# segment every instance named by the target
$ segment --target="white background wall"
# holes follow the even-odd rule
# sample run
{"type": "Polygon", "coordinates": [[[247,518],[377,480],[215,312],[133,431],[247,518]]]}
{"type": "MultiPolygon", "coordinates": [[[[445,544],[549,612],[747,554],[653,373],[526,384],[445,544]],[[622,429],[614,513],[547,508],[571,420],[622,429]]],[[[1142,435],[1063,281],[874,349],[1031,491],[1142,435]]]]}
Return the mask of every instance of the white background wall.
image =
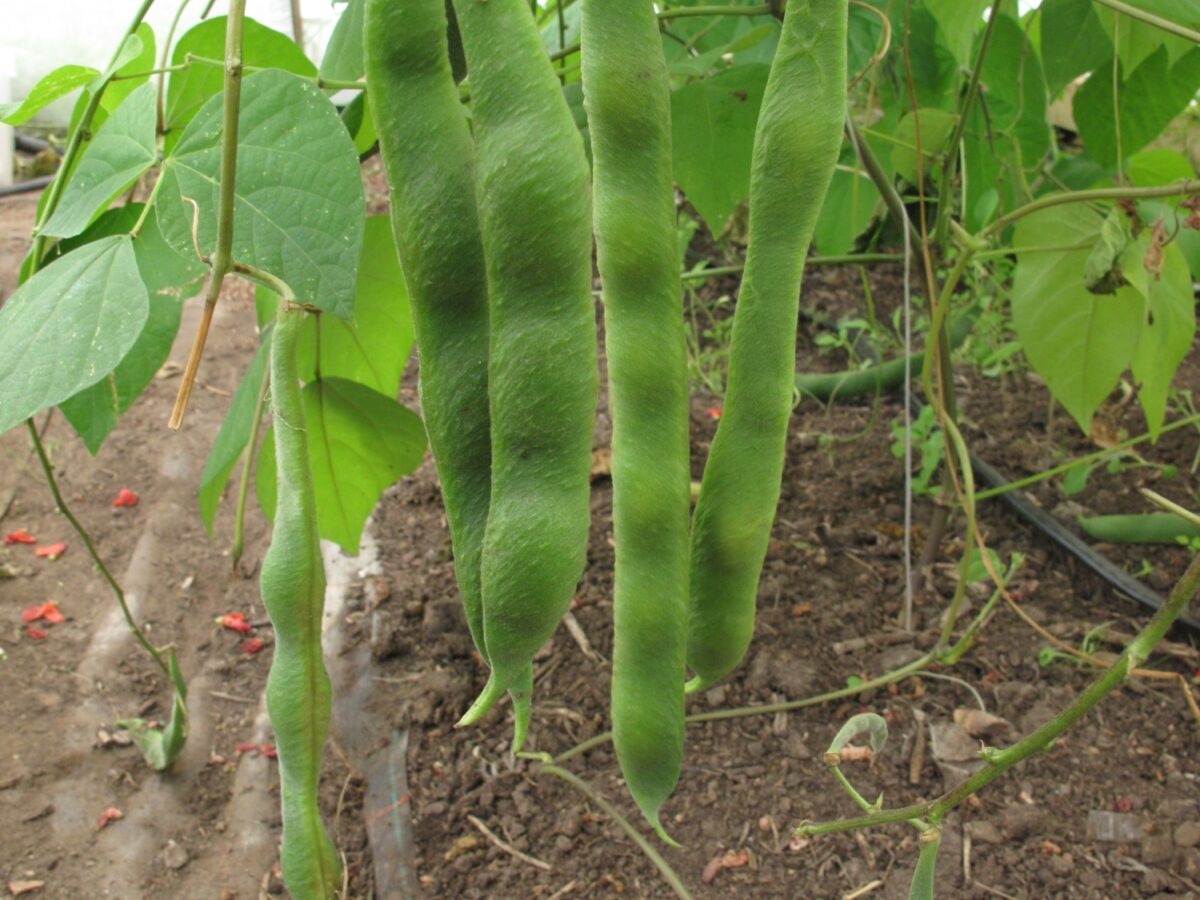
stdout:
{"type": "MultiPolygon", "coordinates": [[[[76,63],[103,69],[140,4],[140,0],[0,0],[0,80],[10,77],[12,97],[23,98],[43,74],[63,64],[76,63]]],[[[301,0],[306,51],[317,63],[342,5],[332,6],[331,0],[301,0]]],[[[247,16],[291,36],[292,26],[289,0],[247,0],[247,16]]],[[[170,22],[178,8],[179,0],[157,0],[146,19],[155,32],[159,56],[170,22]]],[[[53,105],[37,121],[43,124],[66,125],[74,100],[70,98],[53,105]]],[[[207,0],[190,0],[176,34],[176,39],[197,22],[207,0]]],[[[216,0],[210,16],[225,14],[228,0],[216,0]]]]}

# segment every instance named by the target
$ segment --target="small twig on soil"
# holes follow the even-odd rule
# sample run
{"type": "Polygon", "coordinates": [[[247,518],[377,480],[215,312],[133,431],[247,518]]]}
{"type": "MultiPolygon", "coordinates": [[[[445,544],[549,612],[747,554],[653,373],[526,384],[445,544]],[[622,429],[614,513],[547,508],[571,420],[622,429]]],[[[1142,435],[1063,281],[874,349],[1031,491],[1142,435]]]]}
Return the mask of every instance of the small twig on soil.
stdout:
{"type": "Polygon", "coordinates": [[[880,880],[874,880],[849,893],[843,895],[843,900],[857,900],[875,891],[884,886],[884,882],[880,880]]]}
{"type": "Polygon", "coordinates": [[[468,821],[483,834],[488,841],[506,853],[523,862],[545,871],[552,871],[551,865],[518,850],[504,841],[487,827],[482,821],[472,815],[467,815],[468,821]]]}
{"type": "Polygon", "coordinates": [[[584,631],[572,613],[568,611],[563,617],[563,623],[585,657],[594,663],[602,666],[605,662],[604,658],[594,650],[584,631]]]}
{"type": "Polygon", "coordinates": [[[920,784],[922,772],[925,764],[926,736],[925,715],[922,710],[914,708],[913,713],[917,726],[913,750],[910,760],[909,773],[909,783],[914,786],[920,784]]]}
{"type": "Polygon", "coordinates": [[[1001,898],[1004,900],[1018,900],[1018,898],[1010,894],[976,881],[972,885],[988,893],[1001,898]]]}
{"type": "Polygon", "coordinates": [[[548,898],[548,900],[560,900],[560,898],[573,891],[577,885],[576,881],[572,880],[565,885],[548,898]]]}
{"type": "Polygon", "coordinates": [[[257,703],[257,701],[247,698],[237,696],[218,691],[210,691],[210,696],[214,698],[242,704],[253,705],[257,703]]]}

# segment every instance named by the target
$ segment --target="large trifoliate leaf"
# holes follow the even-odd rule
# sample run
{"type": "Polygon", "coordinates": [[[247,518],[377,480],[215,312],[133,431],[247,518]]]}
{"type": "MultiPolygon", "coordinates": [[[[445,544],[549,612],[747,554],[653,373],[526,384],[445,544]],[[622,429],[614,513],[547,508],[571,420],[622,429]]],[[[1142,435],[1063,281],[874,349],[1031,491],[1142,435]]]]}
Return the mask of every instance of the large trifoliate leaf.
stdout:
{"type": "Polygon", "coordinates": [[[1101,25],[1093,0],[1046,0],[1040,8],[1041,24],[1041,59],[1050,96],[1055,97],[1075,77],[1111,63],[1113,49],[1111,41],[1101,25]]]}
{"type": "Polygon", "coordinates": [[[149,298],[137,266],[132,239],[127,236],[102,238],[63,256],[25,282],[0,309],[0,434],[37,412],[60,403],[104,377],[122,361],[142,331],[149,312],[149,298]]]}
{"type": "MultiPolygon", "coordinates": [[[[321,537],[338,543],[349,555],[357,554],[363,526],[385,489],[421,465],[427,441],[421,418],[391,398],[355,383],[336,378],[309,383],[303,389],[309,454],[315,492],[318,524],[321,537]]],[[[273,519],[276,501],[275,453],[272,434],[265,438],[256,469],[256,492],[267,517],[273,519]]]]}
{"type": "MultiPolygon", "coordinates": [[[[271,273],[291,286],[298,300],[348,320],[352,316],[355,284],[363,231],[364,203],[357,153],[333,106],[311,81],[274,69],[247,76],[242,90],[233,241],[233,258],[271,273]]],[[[221,143],[222,97],[211,98],[188,126],[173,153],[164,162],[156,211],[165,237],[179,253],[193,254],[193,202],[199,207],[196,238],[205,257],[213,253],[216,240],[221,143]]]]}
{"type": "Polygon", "coordinates": [[[155,164],[157,158],[155,138],[155,86],[147,82],[130,94],[104,123],[87,147],[78,166],[71,174],[57,209],[43,228],[42,235],[64,238],[80,234],[97,215],[155,164]]]}

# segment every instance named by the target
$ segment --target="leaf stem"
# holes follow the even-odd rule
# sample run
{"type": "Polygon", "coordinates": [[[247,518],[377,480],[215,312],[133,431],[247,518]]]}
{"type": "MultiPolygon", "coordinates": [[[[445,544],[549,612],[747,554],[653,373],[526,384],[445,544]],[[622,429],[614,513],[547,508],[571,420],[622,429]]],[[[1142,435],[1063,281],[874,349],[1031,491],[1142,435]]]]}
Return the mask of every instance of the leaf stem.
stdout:
{"type": "Polygon", "coordinates": [[[167,677],[171,678],[171,673],[161,653],[147,638],[135,621],[129,608],[124,591],[100,556],[89,533],[69,509],[63,498],[43,443],[32,418],[25,420],[31,441],[58,510],[68,521],[84,544],[93,562],[113,591],[130,631],[167,677]]]}
{"type": "Polygon", "coordinates": [[[230,0],[226,29],[225,68],[216,246],[213,255],[210,277],[200,324],[188,358],[168,426],[178,431],[182,424],[201,360],[215,308],[225,277],[232,268],[232,246],[241,87],[243,79],[243,65],[242,52],[245,0],[230,0]]]}
{"type": "Polygon", "coordinates": [[[1123,187],[1102,188],[1051,194],[1028,203],[997,219],[977,233],[976,238],[985,239],[1001,234],[1006,228],[1028,215],[1052,207],[1065,204],[1124,199],[1146,199],[1200,193],[1200,179],[1186,179],[1166,185],[1143,187],[1123,187]]]}
{"type": "MultiPolygon", "coordinates": [[[[853,254],[823,256],[817,255],[805,259],[805,266],[840,265],[861,265],[903,261],[903,254],[893,253],[863,253],[853,254]]],[[[742,273],[744,267],[739,264],[726,266],[697,269],[683,273],[681,277],[683,281],[697,281],[719,276],[742,273]]]]}
{"type": "Polygon", "coordinates": [[[654,864],[680,900],[692,900],[692,896],[677,874],[653,845],[623,816],[589,784],[572,773],[553,764],[547,763],[539,766],[535,771],[547,774],[566,782],[586,796],[611,818],[654,864]]]}

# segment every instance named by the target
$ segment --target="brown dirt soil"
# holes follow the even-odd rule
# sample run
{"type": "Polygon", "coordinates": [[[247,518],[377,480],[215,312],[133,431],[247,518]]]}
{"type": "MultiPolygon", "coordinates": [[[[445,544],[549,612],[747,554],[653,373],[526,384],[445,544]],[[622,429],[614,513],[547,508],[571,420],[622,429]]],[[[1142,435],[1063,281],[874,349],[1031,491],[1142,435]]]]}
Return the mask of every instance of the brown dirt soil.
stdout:
{"type": "MultiPolygon", "coordinates": [[[[131,746],[97,746],[97,732],[125,716],[166,717],[168,686],[121,630],[110,594],[52,503],[20,431],[0,438],[0,507],[14,494],[0,532],[25,527],[43,543],[64,540],[69,550],[52,563],[21,544],[0,550],[17,577],[0,580],[0,719],[0,880],[45,882],[31,897],[244,898],[277,895],[277,777],[269,758],[235,751],[237,742],[270,742],[260,699],[270,658],[270,629],[255,629],[268,647],[251,656],[212,617],[234,610],[263,619],[255,582],[229,572],[230,497],[209,540],[198,518],[194,492],[205,456],[255,341],[249,291],[235,288],[221,307],[188,421],[179,436],[163,428],[178,378],[157,379],[94,460],[57,415],[46,433],[64,492],[158,641],[175,643],[189,681],[193,727],[185,755],[167,775],[152,774],[131,746]],[[46,600],[56,600],[69,618],[38,641],[26,637],[20,610],[46,600]],[[123,486],[141,494],[139,506],[114,512],[110,501],[123,486]],[[125,815],[98,831],[98,816],[112,805],[125,815]]],[[[395,842],[411,814],[411,861],[425,896],[437,898],[670,897],[672,892],[647,858],[587,796],[507,754],[512,718],[505,703],[470,730],[451,727],[485,680],[459,607],[446,525],[433,466],[428,463],[384,494],[360,558],[332,560],[327,656],[340,697],[322,787],[326,816],[346,857],[349,898],[400,897],[389,878],[406,854],[395,842]],[[545,863],[534,866],[494,846],[469,816],[513,848],[545,863]]],[[[916,856],[916,832],[904,824],[790,844],[796,823],[853,815],[856,810],[820,761],[840,723],[866,709],[886,717],[892,736],[878,759],[844,766],[863,795],[894,807],[938,795],[979,746],[950,727],[954,711],[981,703],[1024,733],[1042,723],[1087,684],[1093,673],[1069,663],[1037,664],[1044,641],[1001,604],[971,651],[956,666],[837,702],[792,712],[712,721],[689,727],[683,778],[663,817],[684,850],[661,850],[696,898],[905,897],[916,856]],[[728,852],[736,867],[704,869],[728,852]]],[[[694,713],[799,699],[894,669],[927,649],[953,586],[963,523],[953,520],[911,637],[897,632],[902,580],[902,470],[888,448],[898,402],[886,397],[877,404],[802,405],[793,419],[781,503],[760,588],[756,639],[738,671],[688,704],[694,713]]],[[[996,781],[945,823],[937,895],[970,898],[1200,896],[1200,754],[1197,732],[1177,688],[1135,680],[1107,699],[1052,749],[996,781]],[[1110,841],[1101,825],[1126,829],[1110,841]]],[[[573,613],[588,647],[562,627],[538,657],[535,717],[527,749],[557,754],[606,730],[612,634],[611,485],[603,474],[594,481],[591,547],[573,613]]],[[[1146,616],[996,505],[984,505],[980,525],[995,551],[1029,557],[1014,586],[1032,618],[1073,644],[1096,624],[1132,634],[1146,616]]],[[[1059,411],[1049,423],[1047,392],[1025,373],[991,380],[964,366],[959,385],[971,444],[991,463],[1015,478],[1095,448],[1059,411]]],[[[1097,473],[1075,503],[1096,512],[1142,510],[1134,488],[1144,483],[1194,505],[1196,432],[1184,429],[1141,451],[1147,460],[1178,465],[1179,478],[1164,482],[1150,467],[1097,473]]],[[[566,763],[651,840],[622,784],[611,745],[602,743],[566,763]]],[[[850,272],[822,269],[807,281],[805,305],[835,318],[860,308],[862,288],[850,272]]],[[[1107,548],[1133,573],[1147,560],[1150,584],[1163,592],[1186,565],[1182,547],[1107,548]]],[[[15,272],[32,217],[32,198],[0,202],[0,276],[15,272]]],[[[694,475],[699,477],[719,402],[698,393],[693,400],[694,475]]],[[[1117,397],[1101,417],[1116,432],[1140,433],[1141,413],[1117,397]]],[[[1191,676],[1199,664],[1195,651],[1181,645],[1150,664],[1191,676]]],[[[871,280],[882,315],[896,303],[897,273],[884,269],[871,280]]],[[[246,568],[254,569],[265,548],[269,527],[251,514],[246,568]]],[[[807,367],[839,368],[845,361],[817,354],[807,325],[797,352],[807,367]]],[[[1057,480],[1033,492],[1048,510],[1065,502],[1057,480]]],[[[197,313],[190,304],[172,360],[182,361],[197,313]]],[[[1179,384],[1200,385],[1200,362],[1193,352],[1179,384]]],[[[607,447],[610,425],[602,403],[596,447],[607,447]]],[[[978,611],[989,591],[974,586],[969,609],[978,611]]],[[[932,506],[917,503],[918,540],[932,506]]],[[[416,404],[413,370],[401,399],[416,404]]]]}

